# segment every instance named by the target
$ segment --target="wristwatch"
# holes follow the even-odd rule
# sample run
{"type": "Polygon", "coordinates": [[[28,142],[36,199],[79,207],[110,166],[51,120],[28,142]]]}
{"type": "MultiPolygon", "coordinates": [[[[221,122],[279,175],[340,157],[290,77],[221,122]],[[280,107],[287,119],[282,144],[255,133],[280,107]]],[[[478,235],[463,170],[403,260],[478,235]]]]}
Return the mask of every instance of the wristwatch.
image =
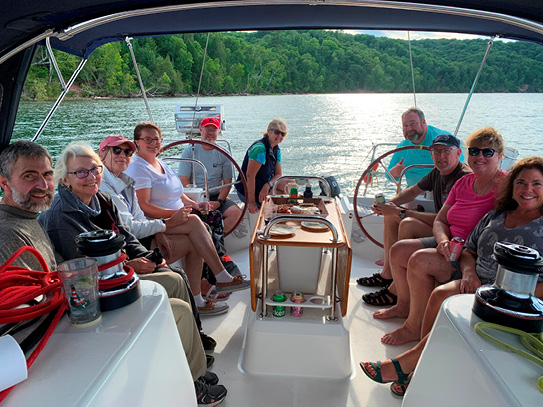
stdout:
{"type": "Polygon", "coordinates": [[[270,181],[268,181],[268,185],[271,187],[275,186],[274,185],[274,182],[270,181]]]}
{"type": "Polygon", "coordinates": [[[399,213],[398,215],[400,219],[404,219],[406,215],[406,210],[404,209],[402,209],[399,213]]]}
{"type": "Polygon", "coordinates": [[[221,199],[217,199],[217,201],[221,204],[219,205],[223,205],[225,202],[225,200],[221,199]]]}

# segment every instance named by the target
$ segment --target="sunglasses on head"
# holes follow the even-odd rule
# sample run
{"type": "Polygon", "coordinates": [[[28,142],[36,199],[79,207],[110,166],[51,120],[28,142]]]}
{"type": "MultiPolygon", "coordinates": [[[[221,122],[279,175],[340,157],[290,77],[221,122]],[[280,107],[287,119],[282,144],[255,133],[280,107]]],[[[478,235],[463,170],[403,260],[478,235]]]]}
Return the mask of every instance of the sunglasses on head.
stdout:
{"type": "Polygon", "coordinates": [[[496,150],[491,148],[485,148],[469,147],[468,150],[470,156],[478,156],[480,152],[482,152],[484,157],[488,157],[487,158],[491,157],[495,154],[496,150]]]}
{"type": "Polygon", "coordinates": [[[287,133],[273,128],[271,128],[269,129],[275,133],[275,135],[281,135],[282,137],[286,137],[287,133]]]}
{"type": "Polygon", "coordinates": [[[123,149],[117,146],[113,147],[111,147],[111,149],[115,155],[120,155],[123,150],[126,157],[131,157],[134,153],[134,151],[129,149],[123,149]]]}

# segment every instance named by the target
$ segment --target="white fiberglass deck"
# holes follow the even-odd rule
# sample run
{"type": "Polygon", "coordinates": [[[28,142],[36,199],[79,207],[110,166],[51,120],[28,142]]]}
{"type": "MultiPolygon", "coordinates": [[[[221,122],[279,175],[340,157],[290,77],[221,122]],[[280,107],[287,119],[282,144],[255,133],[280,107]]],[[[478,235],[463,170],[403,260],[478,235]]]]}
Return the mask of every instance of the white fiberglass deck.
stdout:
{"type": "MultiPolygon", "coordinates": [[[[404,402],[404,407],[432,407],[438,405],[445,407],[468,405],[475,405],[481,407],[534,407],[543,405],[543,394],[537,386],[537,380],[543,373],[541,367],[526,359],[497,347],[481,337],[473,330],[473,326],[482,320],[471,312],[475,295],[456,295],[445,301],[434,326],[428,343],[422,355],[404,402]],[[432,392],[426,390],[431,382],[432,392]]],[[[524,349],[517,336],[493,330],[492,335],[514,347],[524,349]]]]}
{"type": "MultiPolygon", "coordinates": [[[[368,379],[360,369],[358,363],[362,360],[384,360],[395,356],[411,347],[414,343],[395,347],[382,345],[379,338],[385,333],[398,327],[402,320],[379,321],[372,318],[372,314],[377,308],[366,305],[361,301],[361,295],[375,289],[358,287],[355,280],[359,277],[371,275],[378,270],[374,263],[353,256],[348,312],[344,320],[344,327],[350,331],[350,337],[353,372],[351,377],[343,379],[329,379],[268,375],[254,375],[243,373],[239,368],[239,359],[244,337],[246,312],[250,311],[249,293],[245,291],[233,293],[228,301],[231,310],[226,314],[219,316],[202,318],[204,331],[215,338],[218,344],[214,354],[216,360],[211,370],[219,375],[221,383],[228,388],[228,396],[221,406],[229,407],[257,406],[262,407],[305,407],[376,406],[401,406],[402,399],[392,394],[388,385],[376,383],[368,379]]],[[[248,273],[249,266],[247,250],[241,250],[230,254],[242,271],[248,273]]],[[[320,355],[313,354],[317,364],[320,355]]]]}

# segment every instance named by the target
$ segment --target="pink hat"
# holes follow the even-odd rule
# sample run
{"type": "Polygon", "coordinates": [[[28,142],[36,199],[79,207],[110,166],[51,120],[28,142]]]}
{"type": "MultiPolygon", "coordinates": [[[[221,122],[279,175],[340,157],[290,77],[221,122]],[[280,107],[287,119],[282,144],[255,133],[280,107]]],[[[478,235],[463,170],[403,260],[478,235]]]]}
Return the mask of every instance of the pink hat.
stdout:
{"type": "Polygon", "coordinates": [[[207,117],[202,120],[200,124],[201,127],[205,127],[209,125],[214,127],[218,129],[220,129],[220,119],[215,117],[207,117]]]}
{"type": "Polygon", "coordinates": [[[105,151],[106,147],[110,146],[113,147],[126,143],[129,145],[131,150],[135,151],[136,149],[136,145],[131,141],[121,135],[111,135],[109,136],[108,136],[100,143],[99,148],[100,151],[105,151]]]}

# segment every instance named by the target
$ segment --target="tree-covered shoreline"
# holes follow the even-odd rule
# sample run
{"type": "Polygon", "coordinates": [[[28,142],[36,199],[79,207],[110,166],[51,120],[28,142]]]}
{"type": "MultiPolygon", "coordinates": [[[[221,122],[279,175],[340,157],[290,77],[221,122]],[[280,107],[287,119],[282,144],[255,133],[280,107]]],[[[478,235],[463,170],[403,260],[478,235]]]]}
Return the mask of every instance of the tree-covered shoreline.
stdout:
{"type": "MultiPolygon", "coordinates": [[[[312,30],[308,31],[274,31],[211,33],[202,78],[200,95],[304,94],[309,93],[399,93],[412,92],[411,73],[407,41],[360,34],[354,35],[336,31],[312,30]]],[[[149,96],[176,96],[197,94],[207,34],[183,34],[132,40],[133,48],[145,88],[149,96]]],[[[411,42],[415,75],[416,91],[422,93],[464,93],[469,91],[489,41],[483,39],[463,40],[440,40],[419,40],[411,42]]],[[[543,47],[532,43],[495,41],[479,80],[476,92],[543,92],[543,47]]],[[[123,41],[104,45],[93,52],[67,97],[135,97],[141,94],[128,48],[123,41]]],[[[24,87],[23,98],[27,100],[40,100],[56,98],[60,92],[60,87],[54,70],[43,49],[38,49],[24,87]]],[[[65,80],[71,75],[81,59],[71,55],[54,51],[65,80]]]]}

